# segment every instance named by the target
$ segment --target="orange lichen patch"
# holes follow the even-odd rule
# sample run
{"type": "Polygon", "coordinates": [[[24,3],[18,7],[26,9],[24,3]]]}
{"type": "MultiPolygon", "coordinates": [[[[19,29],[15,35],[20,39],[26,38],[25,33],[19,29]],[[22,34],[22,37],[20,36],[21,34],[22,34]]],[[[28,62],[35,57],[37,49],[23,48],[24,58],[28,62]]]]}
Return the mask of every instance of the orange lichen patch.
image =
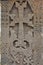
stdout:
{"type": "Polygon", "coordinates": [[[35,13],[39,13],[39,12],[41,5],[42,1],[43,2],[42,0],[34,0],[34,1],[33,5],[34,3],[35,13]]]}

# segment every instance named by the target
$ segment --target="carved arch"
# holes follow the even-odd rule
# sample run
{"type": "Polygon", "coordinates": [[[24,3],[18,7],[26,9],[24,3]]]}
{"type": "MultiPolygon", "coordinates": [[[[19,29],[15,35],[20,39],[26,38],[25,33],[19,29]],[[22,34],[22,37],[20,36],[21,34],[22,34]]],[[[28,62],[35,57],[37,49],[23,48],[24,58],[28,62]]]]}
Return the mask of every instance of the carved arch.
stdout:
{"type": "MultiPolygon", "coordinates": [[[[11,1],[13,0],[9,1],[9,12],[11,10],[13,6],[16,1],[15,0],[11,1]]],[[[33,2],[35,1],[32,0],[25,0],[28,1],[28,2],[31,7],[32,11],[34,11],[34,6],[33,2]]]]}

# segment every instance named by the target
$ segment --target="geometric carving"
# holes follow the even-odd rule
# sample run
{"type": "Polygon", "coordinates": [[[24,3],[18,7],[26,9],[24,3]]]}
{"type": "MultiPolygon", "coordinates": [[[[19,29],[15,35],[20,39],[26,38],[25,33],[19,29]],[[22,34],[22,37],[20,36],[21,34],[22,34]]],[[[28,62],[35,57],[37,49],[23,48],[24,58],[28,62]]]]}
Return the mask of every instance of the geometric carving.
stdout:
{"type": "Polygon", "coordinates": [[[29,39],[29,38],[32,38],[32,32],[34,32],[32,31],[33,30],[33,26],[32,25],[33,25],[33,13],[31,8],[30,5],[29,6],[27,1],[24,1],[23,2],[21,0],[16,2],[16,3],[14,3],[14,5],[13,5],[12,9],[11,9],[9,14],[10,14],[10,20],[9,21],[10,23],[9,23],[9,28],[11,33],[12,33],[10,34],[11,36],[10,36],[10,47],[9,47],[10,49],[9,50],[10,51],[9,55],[10,55],[10,58],[12,58],[11,62],[12,62],[12,64],[16,64],[16,65],[31,65],[30,61],[29,61],[29,56],[31,56],[32,55],[31,43],[32,43],[32,40],[29,39]],[[12,12],[14,15],[12,15],[12,12]],[[25,17],[26,15],[27,17],[25,17]],[[28,8],[30,8],[28,9],[28,8]],[[28,19],[28,18],[30,18],[28,19]],[[14,24],[12,25],[12,24],[14,24]],[[32,24],[30,25],[30,24],[32,24]],[[24,14],[23,14],[24,13],[24,14]],[[15,15],[15,16],[14,15],[15,15]],[[30,16],[30,17],[29,17],[30,16]],[[12,41],[11,40],[12,40],[12,41]]]}
{"type": "Polygon", "coordinates": [[[4,49],[3,48],[4,52],[2,54],[4,55],[2,56],[6,58],[5,59],[3,58],[5,60],[2,60],[4,64],[5,65],[7,62],[7,65],[35,65],[33,64],[37,65],[37,62],[39,65],[39,61],[37,61],[39,58],[38,53],[40,55],[38,52],[39,48],[37,51],[36,48],[35,45],[38,45],[37,41],[39,41],[39,37],[40,37],[39,33],[37,33],[37,31],[40,32],[39,29],[40,29],[39,25],[36,24],[39,24],[39,20],[38,16],[34,17],[36,15],[33,11],[34,8],[32,8],[33,6],[32,7],[31,4],[34,5],[32,3],[32,1],[30,5],[30,3],[31,0],[30,1],[26,0],[16,0],[14,3],[14,0],[12,4],[11,2],[12,1],[8,1],[10,2],[9,7],[10,6],[12,7],[8,8],[11,10],[7,13],[9,14],[8,17],[9,21],[5,24],[6,23],[2,23],[3,25],[1,26],[5,25],[3,26],[7,25],[8,27],[5,28],[4,26],[4,28],[6,33],[7,34],[3,33],[5,34],[6,41],[4,41],[5,43],[3,44],[7,44],[3,47],[4,49]],[[11,4],[13,5],[12,6],[10,5],[11,4]],[[7,47],[8,45],[8,49],[7,47]],[[35,47],[35,49],[33,48],[35,47]],[[35,52],[34,50],[35,50],[36,50],[35,52]],[[6,59],[7,57],[7,61],[6,59]],[[35,39],[37,40],[34,40],[35,39]]]}
{"type": "Polygon", "coordinates": [[[32,38],[32,30],[33,30],[33,26],[31,26],[32,25],[33,19],[32,18],[33,17],[33,13],[30,6],[28,4],[28,3],[23,1],[24,3],[22,4],[22,1],[20,2],[20,5],[19,5],[19,1],[17,1],[16,3],[14,3],[14,5],[13,5],[12,9],[9,14],[10,14],[10,20],[9,21],[10,23],[9,23],[10,34],[11,36],[10,36],[10,47],[9,47],[10,48],[9,51],[11,52],[9,54],[11,59],[12,58],[11,62],[12,64],[16,64],[16,65],[31,65],[31,63],[29,62],[29,56],[31,56],[32,53],[31,44],[33,42],[29,39],[29,37],[32,38]],[[27,20],[28,19],[28,13],[30,17],[29,20],[27,20]],[[29,12],[29,9],[30,9],[31,13],[29,12]],[[27,19],[25,19],[26,18],[25,15],[27,16],[27,19]],[[19,16],[17,17],[18,14],[19,12],[19,16]],[[11,15],[13,13],[14,15],[11,15]],[[32,15],[31,17],[30,15],[32,15]],[[13,26],[12,24],[14,24],[13,26]],[[23,12],[24,12],[24,15],[23,12]],[[27,5],[26,4],[27,3],[27,5]],[[28,8],[29,7],[29,9],[28,8]],[[22,13],[20,14],[20,13],[22,13]],[[21,17],[23,17],[21,18],[21,17]],[[26,21],[28,21],[26,22],[26,21]],[[28,37],[28,36],[30,36],[28,37]],[[11,40],[13,40],[11,41],[11,40]],[[25,5],[25,6],[24,5],[25,5]],[[19,6],[19,7],[18,7],[19,6]],[[27,7],[26,7],[27,6],[27,7]],[[14,12],[14,13],[13,13],[14,12]],[[29,23],[30,23],[30,24],[29,23]],[[31,24],[31,25],[30,24],[31,24]],[[28,39],[27,38],[28,38],[28,39]],[[27,51],[26,50],[27,50],[27,51]],[[29,51],[29,52],[28,52],[29,51]],[[27,54],[26,54],[27,53],[27,54]]]}
{"type": "Polygon", "coordinates": [[[29,57],[32,55],[31,43],[32,43],[32,39],[30,40],[29,38],[32,38],[32,33],[33,31],[32,30],[33,30],[33,26],[32,25],[33,25],[33,13],[31,8],[30,5],[29,6],[27,1],[21,1],[21,0],[16,2],[16,3],[14,3],[12,8],[9,13],[11,15],[9,16],[10,18],[9,18],[10,20],[9,21],[10,23],[9,23],[9,29],[10,29],[10,47],[9,48],[10,48],[9,51],[11,52],[9,54],[11,59],[12,58],[11,62],[12,62],[12,64],[16,64],[16,65],[31,65],[31,63],[30,64],[29,57]],[[23,14],[23,13],[25,13],[23,14]],[[26,17],[26,16],[28,16],[26,17]],[[28,19],[28,18],[30,18],[28,19]],[[11,41],[11,40],[13,40],[11,41]],[[13,15],[14,14],[14,15],[13,15]],[[30,17],[29,16],[30,16],[30,17]],[[31,25],[30,25],[31,24],[31,25]]]}

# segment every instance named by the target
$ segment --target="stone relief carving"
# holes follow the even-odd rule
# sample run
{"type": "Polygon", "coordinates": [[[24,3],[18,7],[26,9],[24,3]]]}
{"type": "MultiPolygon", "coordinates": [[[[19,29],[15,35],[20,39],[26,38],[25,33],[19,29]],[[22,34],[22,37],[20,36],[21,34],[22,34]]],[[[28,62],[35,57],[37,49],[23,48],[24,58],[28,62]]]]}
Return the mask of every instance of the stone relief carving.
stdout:
{"type": "Polygon", "coordinates": [[[3,35],[4,36],[2,37],[6,39],[3,39],[3,45],[2,56],[2,65],[4,64],[5,65],[35,65],[33,64],[38,65],[43,65],[43,64],[40,64],[41,56],[40,58],[40,53],[41,53],[39,48],[39,44],[41,47],[40,43],[42,42],[38,40],[41,40],[39,39],[41,35],[40,34],[41,30],[39,30],[41,25],[43,25],[41,22],[42,22],[42,20],[40,16],[43,14],[40,15],[40,11],[38,9],[40,8],[38,5],[38,7],[34,5],[37,5],[35,4],[34,4],[33,0],[16,0],[16,2],[14,2],[14,0],[13,1],[13,2],[10,0],[10,2],[8,0],[7,4],[9,2],[9,3],[8,7],[9,5],[8,9],[9,7],[8,11],[6,6],[7,6],[5,3],[5,1],[3,1],[4,5],[3,3],[3,9],[2,13],[3,11],[2,19],[2,23],[3,33],[2,31],[3,35]],[[34,40],[36,41],[33,41],[33,37],[35,37],[34,40]],[[35,22],[34,19],[34,14],[35,16],[35,22]],[[34,29],[35,26],[35,31],[33,31],[34,29]],[[32,48],[32,45],[33,45],[34,48],[32,48]],[[6,35],[10,34],[9,35],[9,36],[6,35]],[[36,7],[38,8],[37,10],[36,7]],[[33,11],[34,9],[34,13],[33,11]],[[9,14],[8,12],[9,10],[9,14]],[[33,44],[31,43],[35,43],[33,44]],[[36,9],[36,12],[35,10],[36,9]]]}
{"type": "Polygon", "coordinates": [[[31,46],[32,42],[32,39],[30,41],[30,37],[31,39],[32,37],[33,27],[34,29],[33,24],[33,16],[34,18],[33,12],[28,2],[23,0],[19,0],[21,1],[16,1],[13,6],[10,12],[9,13],[9,37],[10,41],[9,54],[10,63],[13,65],[15,64],[16,65],[32,65],[33,61],[32,56],[32,50],[31,46]]]}
{"type": "Polygon", "coordinates": [[[32,40],[29,39],[33,37],[32,36],[33,26],[32,27],[33,23],[33,13],[30,6],[27,1],[23,1],[21,0],[19,1],[18,1],[15,3],[14,4],[9,14],[10,14],[9,17],[9,29],[10,43],[9,54],[11,62],[9,63],[13,63],[11,64],[14,65],[14,64],[17,65],[32,65],[32,60],[33,62],[32,55],[32,51],[31,46],[32,40]],[[18,14],[18,18],[17,16],[18,14]],[[13,25],[12,26],[12,24],[13,24],[13,25]]]}

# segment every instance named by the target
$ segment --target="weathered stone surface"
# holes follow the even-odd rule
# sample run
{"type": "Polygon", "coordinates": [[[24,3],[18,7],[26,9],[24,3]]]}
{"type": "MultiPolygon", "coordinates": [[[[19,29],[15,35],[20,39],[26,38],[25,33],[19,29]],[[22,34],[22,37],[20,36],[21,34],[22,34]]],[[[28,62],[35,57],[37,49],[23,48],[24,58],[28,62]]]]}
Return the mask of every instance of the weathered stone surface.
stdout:
{"type": "Polygon", "coordinates": [[[41,33],[41,27],[43,27],[43,21],[42,23],[43,19],[43,16],[42,18],[43,14],[42,9],[43,9],[42,4],[43,1],[39,0],[38,1],[36,0],[37,1],[33,0],[11,0],[7,1],[1,1],[2,5],[2,24],[1,22],[2,26],[2,65],[43,65],[43,50],[42,52],[43,48],[43,45],[42,47],[43,43],[41,33]]]}

